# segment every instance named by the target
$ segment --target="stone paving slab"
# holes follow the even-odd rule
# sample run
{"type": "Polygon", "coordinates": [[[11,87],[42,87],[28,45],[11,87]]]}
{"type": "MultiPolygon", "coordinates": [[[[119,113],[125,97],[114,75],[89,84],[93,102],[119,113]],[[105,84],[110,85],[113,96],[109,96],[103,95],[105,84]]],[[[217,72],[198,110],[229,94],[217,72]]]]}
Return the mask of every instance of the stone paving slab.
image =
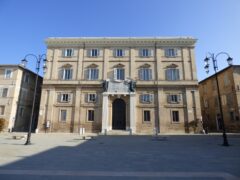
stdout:
{"type": "Polygon", "coordinates": [[[93,134],[87,136],[94,136],[93,139],[84,139],[77,134],[32,134],[31,145],[24,145],[25,139],[16,140],[12,138],[12,133],[0,134],[0,179],[15,179],[16,177],[26,179],[54,179],[53,177],[60,179],[89,179],[190,179],[240,179],[240,135],[228,135],[230,146],[228,147],[221,146],[222,140],[221,134],[215,135],[165,135],[156,137],[150,136],[97,136],[93,134]]]}

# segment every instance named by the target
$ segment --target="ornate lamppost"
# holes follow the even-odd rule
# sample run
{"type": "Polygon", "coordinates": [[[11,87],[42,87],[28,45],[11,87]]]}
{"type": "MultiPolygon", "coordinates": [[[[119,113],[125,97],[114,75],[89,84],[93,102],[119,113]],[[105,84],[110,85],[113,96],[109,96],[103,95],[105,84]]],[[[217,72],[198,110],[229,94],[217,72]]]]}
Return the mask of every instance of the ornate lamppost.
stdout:
{"type": "Polygon", "coordinates": [[[26,58],[30,56],[35,58],[36,60],[36,75],[34,91],[33,98],[31,114],[30,118],[28,134],[27,135],[27,139],[25,143],[25,145],[28,145],[32,143],[30,141],[31,137],[31,133],[32,129],[33,117],[35,108],[36,94],[38,81],[40,66],[42,60],[43,62],[43,73],[45,73],[47,69],[46,62],[47,61],[46,56],[45,54],[39,55],[37,56],[33,54],[27,54],[21,62],[22,66],[25,67],[26,67],[27,62],[28,62],[26,58]]]}
{"type": "Polygon", "coordinates": [[[223,114],[222,107],[221,97],[219,87],[217,72],[218,71],[217,58],[220,55],[226,55],[227,57],[227,59],[226,59],[230,67],[232,64],[232,60],[234,59],[230,57],[228,53],[224,52],[217,53],[219,54],[214,55],[214,53],[208,53],[209,56],[208,56],[204,59],[205,65],[204,69],[205,68],[207,74],[209,71],[209,60],[211,59],[213,64],[213,68],[215,72],[214,76],[215,76],[216,83],[217,87],[219,109],[220,111],[221,121],[223,137],[223,146],[229,146],[229,145],[226,133],[225,127],[223,114]]]}

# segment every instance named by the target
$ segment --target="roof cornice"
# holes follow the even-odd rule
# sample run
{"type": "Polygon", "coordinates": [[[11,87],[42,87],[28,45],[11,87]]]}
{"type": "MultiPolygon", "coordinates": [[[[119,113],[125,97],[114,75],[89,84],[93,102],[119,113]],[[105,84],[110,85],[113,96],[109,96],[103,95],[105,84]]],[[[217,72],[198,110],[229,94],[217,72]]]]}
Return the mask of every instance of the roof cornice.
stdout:
{"type": "Polygon", "coordinates": [[[80,38],[68,37],[57,37],[53,38],[48,38],[44,41],[48,47],[64,47],[69,46],[73,47],[92,46],[106,46],[104,47],[111,46],[155,46],[159,47],[164,46],[189,46],[193,47],[196,43],[197,39],[190,37],[84,37],[80,38]]]}

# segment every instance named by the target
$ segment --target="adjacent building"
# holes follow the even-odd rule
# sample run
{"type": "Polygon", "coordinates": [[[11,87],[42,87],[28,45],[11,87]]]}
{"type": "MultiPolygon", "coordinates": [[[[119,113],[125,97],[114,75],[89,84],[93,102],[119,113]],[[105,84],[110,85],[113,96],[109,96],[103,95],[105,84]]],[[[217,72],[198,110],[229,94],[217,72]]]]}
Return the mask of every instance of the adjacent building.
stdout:
{"type": "Polygon", "coordinates": [[[41,102],[40,107],[38,127],[39,131],[54,132],[92,132],[106,132],[114,130],[119,130],[128,131],[132,133],[181,133],[196,132],[199,130],[197,125],[201,117],[200,104],[194,50],[196,39],[188,37],[164,38],[133,38],[135,37],[125,38],[49,38],[46,40],[47,50],[47,71],[44,77],[41,102]]]}
{"type": "MultiPolygon", "coordinates": [[[[227,132],[240,132],[240,74],[240,65],[232,65],[222,70],[217,73],[219,87],[220,89],[220,95],[222,104],[223,116],[227,132]]],[[[219,131],[222,129],[221,120],[218,97],[216,80],[215,75],[213,75],[199,82],[199,88],[201,103],[202,116],[204,125],[210,131],[219,131]]]]}
{"type": "MultiPolygon", "coordinates": [[[[34,91],[36,80],[36,74],[20,65],[6,65],[0,64],[0,118],[6,119],[6,126],[5,131],[27,131],[29,128],[29,124],[32,107],[34,91]]],[[[37,90],[36,95],[36,103],[34,115],[32,128],[36,130],[37,123],[41,91],[42,77],[39,77],[37,90]]]]}

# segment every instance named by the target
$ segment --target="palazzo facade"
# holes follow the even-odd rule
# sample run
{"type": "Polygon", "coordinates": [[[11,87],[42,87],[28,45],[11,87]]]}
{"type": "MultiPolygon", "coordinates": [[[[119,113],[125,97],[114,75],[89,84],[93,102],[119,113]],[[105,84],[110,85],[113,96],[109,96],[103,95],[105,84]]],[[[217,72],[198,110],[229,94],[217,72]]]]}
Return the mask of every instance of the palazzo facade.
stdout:
{"type": "Polygon", "coordinates": [[[136,38],[132,37],[128,38],[49,38],[46,40],[47,50],[47,71],[44,76],[38,126],[38,131],[53,132],[101,132],[106,133],[110,131],[117,130],[129,131],[131,133],[185,133],[192,132],[197,130],[197,123],[201,117],[198,84],[196,73],[195,59],[194,50],[196,39],[188,37],[164,38],[136,38]]]}

